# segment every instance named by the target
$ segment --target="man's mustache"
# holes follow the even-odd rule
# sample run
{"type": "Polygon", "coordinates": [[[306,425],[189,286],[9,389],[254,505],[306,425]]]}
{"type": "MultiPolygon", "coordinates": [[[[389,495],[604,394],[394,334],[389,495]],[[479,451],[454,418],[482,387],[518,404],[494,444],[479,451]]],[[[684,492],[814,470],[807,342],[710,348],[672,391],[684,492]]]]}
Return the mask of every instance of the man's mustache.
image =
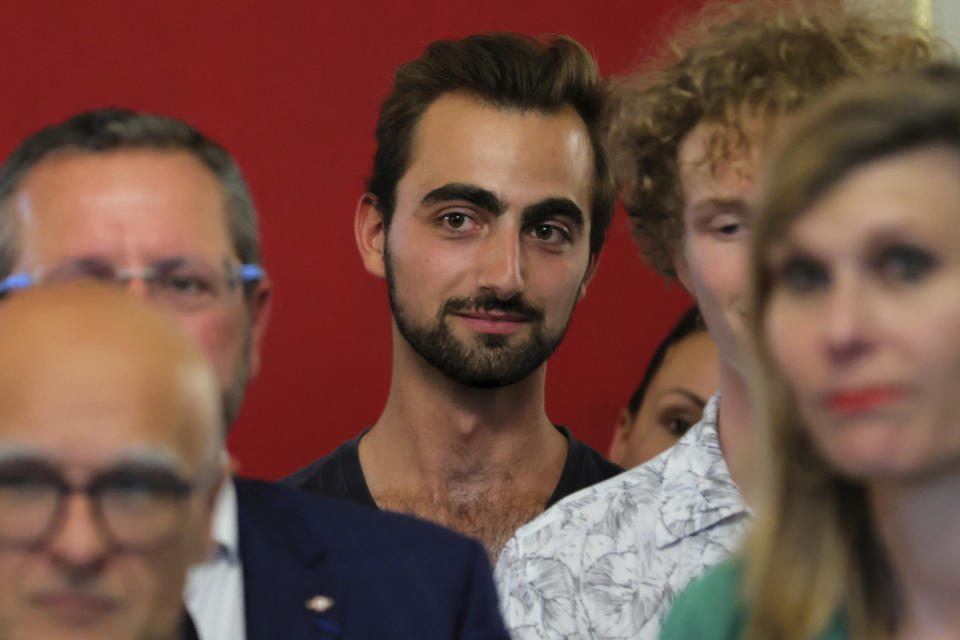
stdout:
{"type": "Polygon", "coordinates": [[[525,301],[521,295],[516,295],[504,301],[491,294],[470,297],[458,297],[447,300],[440,312],[441,317],[450,313],[469,311],[491,312],[495,311],[517,315],[528,321],[535,322],[543,319],[544,315],[543,310],[525,301]]]}

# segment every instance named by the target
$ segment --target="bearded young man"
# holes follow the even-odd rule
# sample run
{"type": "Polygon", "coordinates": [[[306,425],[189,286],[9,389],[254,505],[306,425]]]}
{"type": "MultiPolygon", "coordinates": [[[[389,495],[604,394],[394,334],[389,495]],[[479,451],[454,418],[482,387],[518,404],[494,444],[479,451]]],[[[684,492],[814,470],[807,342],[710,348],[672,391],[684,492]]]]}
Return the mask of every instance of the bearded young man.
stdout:
{"type": "Polygon", "coordinates": [[[544,406],[546,361],[560,341],[594,271],[613,208],[613,184],[599,136],[604,96],[595,63],[581,46],[566,37],[545,43],[517,34],[489,34],[431,44],[422,57],[398,68],[393,91],[382,105],[377,131],[378,144],[372,177],[355,213],[356,245],[369,272],[387,280],[393,323],[392,386],[382,415],[370,429],[290,478],[301,489],[426,518],[480,539],[494,558],[515,529],[564,496],[621,471],[548,418],[544,406]]]}
{"type": "MultiPolygon", "coordinates": [[[[184,121],[157,115],[107,107],[80,114],[31,134],[0,167],[0,295],[15,301],[20,289],[96,279],[153,304],[195,341],[212,366],[223,407],[220,424],[225,434],[241,407],[245,386],[259,368],[261,339],[265,331],[271,286],[259,261],[258,216],[244,178],[229,152],[184,121]]],[[[433,524],[306,495],[276,483],[232,476],[216,494],[212,525],[213,549],[188,574],[184,598],[199,640],[306,640],[329,634],[341,638],[447,639],[453,637],[507,638],[497,610],[488,558],[480,545],[433,524]]],[[[224,448],[216,455],[224,464],[229,456],[224,448]]],[[[77,574],[90,575],[88,562],[77,574]]]]}
{"type": "Polygon", "coordinates": [[[857,76],[920,64],[932,57],[932,42],[914,26],[874,7],[870,16],[854,13],[831,1],[790,4],[753,0],[737,3],[711,3],[673,39],[680,57],[622,83],[609,137],[625,204],[638,241],[654,268],[667,278],[679,280],[695,299],[719,353],[718,390],[705,407],[702,419],[670,449],[645,464],[571,497],[519,531],[503,550],[496,573],[504,616],[515,639],[572,638],[655,638],[671,601],[690,581],[734,552],[749,518],[750,441],[754,425],[748,390],[746,278],[750,226],[768,141],[790,113],[828,87],[857,76]]]}

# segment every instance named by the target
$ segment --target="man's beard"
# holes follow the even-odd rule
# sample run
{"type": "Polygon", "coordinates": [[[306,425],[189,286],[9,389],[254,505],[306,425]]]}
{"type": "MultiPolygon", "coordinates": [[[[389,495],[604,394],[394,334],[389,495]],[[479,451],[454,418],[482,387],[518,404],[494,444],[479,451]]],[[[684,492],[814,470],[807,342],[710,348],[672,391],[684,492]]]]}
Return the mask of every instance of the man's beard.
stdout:
{"type": "Polygon", "coordinates": [[[563,339],[573,311],[560,330],[552,334],[544,333],[544,311],[528,303],[518,294],[506,300],[501,300],[491,293],[478,295],[471,298],[459,297],[448,299],[440,309],[431,325],[416,325],[407,318],[397,295],[396,284],[388,251],[383,253],[389,300],[394,319],[399,331],[418,355],[454,382],[471,387],[494,388],[511,385],[524,379],[543,364],[563,339]],[[472,344],[463,342],[452,331],[446,320],[446,316],[457,311],[498,311],[521,317],[531,324],[530,335],[522,343],[510,345],[510,335],[494,334],[477,335],[472,344]]]}

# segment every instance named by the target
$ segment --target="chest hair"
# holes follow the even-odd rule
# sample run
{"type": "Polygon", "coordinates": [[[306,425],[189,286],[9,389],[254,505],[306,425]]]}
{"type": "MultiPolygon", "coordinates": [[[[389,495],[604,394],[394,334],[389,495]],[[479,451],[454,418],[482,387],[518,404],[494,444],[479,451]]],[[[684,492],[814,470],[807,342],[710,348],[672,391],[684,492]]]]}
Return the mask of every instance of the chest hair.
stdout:
{"type": "Polygon", "coordinates": [[[478,492],[472,491],[467,495],[438,495],[424,491],[416,494],[410,493],[388,492],[374,496],[376,503],[383,509],[410,514],[442,525],[453,530],[477,539],[484,545],[493,564],[506,543],[518,528],[544,511],[549,495],[541,493],[516,493],[501,487],[478,492]]]}

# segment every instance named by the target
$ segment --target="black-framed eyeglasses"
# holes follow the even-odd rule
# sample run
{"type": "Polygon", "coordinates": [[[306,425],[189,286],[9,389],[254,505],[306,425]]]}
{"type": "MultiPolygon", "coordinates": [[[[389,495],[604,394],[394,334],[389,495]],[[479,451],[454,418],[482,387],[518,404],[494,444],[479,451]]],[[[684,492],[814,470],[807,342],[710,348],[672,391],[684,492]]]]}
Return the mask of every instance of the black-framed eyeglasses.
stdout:
{"type": "Polygon", "coordinates": [[[125,286],[130,280],[141,280],[146,283],[150,297],[163,306],[178,310],[194,310],[206,308],[225,298],[243,285],[261,280],[266,277],[266,271],[261,265],[253,264],[232,265],[225,263],[219,266],[214,266],[198,258],[185,255],[158,261],[144,268],[119,268],[101,258],[83,258],[69,261],[48,270],[41,270],[31,273],[22,272],[13,274],[0,281],[0,298],[14,290],[28,288],[45,282],[60,283],[89,278],[125,286]]]}
{"type": "Polygon", "coordinates": [[[182,478],[174,471],[160,466],[136,464],[126,464],[109,469],[96,475],[81,487],[71,483],[55,465],[40,458],[24,458],[0,462],[0,546],[37,548],[47,544],[63,525],[68,498],[75,494],[85,495],[89,499],[94,520],[109,547],[130,551],[146,551],[161,547],[179,533],[185,521],[184,516],[188,498],[193,494],[210,486],[217,476],[213,468],[192,481],[182,478]]]}

